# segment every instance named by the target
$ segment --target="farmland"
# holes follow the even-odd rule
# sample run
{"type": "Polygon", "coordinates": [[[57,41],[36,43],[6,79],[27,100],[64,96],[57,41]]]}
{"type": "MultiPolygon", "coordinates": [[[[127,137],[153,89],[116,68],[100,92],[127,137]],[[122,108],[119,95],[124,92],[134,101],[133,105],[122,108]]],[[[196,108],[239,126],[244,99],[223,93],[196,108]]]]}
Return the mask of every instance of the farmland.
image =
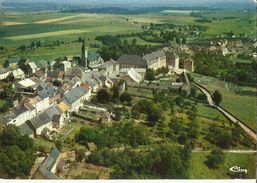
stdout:
{"type": "MultiPolygon", "coordinates": [[[[196,21],[199,17],[192,16],[188,13],[181,13],[171,12],[167,13],[161,12],[150,13],[135,15],[83,13],[62,13],[54,11],[42,12],[21,12],[7,11],[0,10],[1,15],[0,18],[0,43],[6,48],[4,52],[1,53],[0,60],[1,64],[9,56],[15,54],[19,54],[30,58],[35,61],[44,57],[47,59],[55,59],[55,58],[67,55],[77,55],[80,49],[80,46],[74,42],[79,37],[86,36],[88,40],[88,44],[101,44],[94,39],[96,36],[109,34],[111,35],[137,33],[143,31],[142,26],[152,24],[161,24],[168,23],[182,26],[197,25],[203,25],[196,21]],[[63,45],[54,47],[50,49],[46,47],[38,48],[27,53],[20,53],[15,49],[22,45],[29,45],[33,41],[42,41],[46,44],[49,44],[57,40],[62,41],[68,44],[73,49],[70,49],[63,45]],[[41,56],[37,56],[39,52],[41,56]]],[[[256,35],[254,29],[256,24],[254,12],[247,12],[239,13],[236,11],[224,11],[220,12],[214,11],[203,11],[201,13],[203,17],[212,21],[212,22],[202,24],[208,28],[200,37],[189,37],[189,41],[212,37],[227,32],[233,31],[236,33],[245,33],[252,37],[256,35]],[[232,19],[226,19],[226,17],[236,17],[232,19]],[[244,21],[248,19],[253,20],[250,22],[244,21]],[[218,20],[214,18],[218,16],[218,20]]],[[[132,37],[126,37],[121,40],[127,39],[129,42],[133,39],[137,39],[138,44],[144,44],[156,45],[157,43],[148,42],[136,36],[132,37]]]]}

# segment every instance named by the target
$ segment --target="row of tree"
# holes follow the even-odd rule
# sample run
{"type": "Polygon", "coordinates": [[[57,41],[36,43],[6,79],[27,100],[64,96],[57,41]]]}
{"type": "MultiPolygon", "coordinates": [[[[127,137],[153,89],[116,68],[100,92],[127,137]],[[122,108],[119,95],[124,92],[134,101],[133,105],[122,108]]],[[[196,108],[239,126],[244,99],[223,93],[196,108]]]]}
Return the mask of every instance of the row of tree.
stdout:
{"type": "Polygon", "coordinates": [[[136,147],[140,145],[145,145],[149,143],[149,141],[147,137],[147,130],[142,128],[141,126],[136,126],[131,123],[127,123],[123,126],[115,127],[104,127],[101,129],[96,129],[92,127],[82,127],[79,132],[76,136],[75,138],[77,143],[79,143],[87,147],[88,143],[93,142],[100,148],[109,147],[107,148],[112,148],[118,145],[129,145],[135,148],[136,147]]]}
{"type": "Polygon", "coordinates": [[[88,162],[100,165],[114,168],[114,173],[113,171],[110,178],[117,179],[177,179],[188,178],[188,173],[189,165],[191,154],[191,147],[186,145],[183,149],[179,148],[172,147],[167,144],[159,145],[152,148],[146,152],[134,151],[127,149],[123,151],[114,151],[106,149],[95,153],[89,156],[88,162]]]}
{"type": "Polygon", "coordinates": [[[7,174],[8,178],[25,177],[29,175],[31,168],[34,163],[36,157],[32,154],[35,152],[34,143],[32,139],[31,139],[26,135],[21,135],[20,132],[16,126],[12,125],[9,125],[3,128],[0,132],[0,168],[1,172],[3,172],[7,174]]]}

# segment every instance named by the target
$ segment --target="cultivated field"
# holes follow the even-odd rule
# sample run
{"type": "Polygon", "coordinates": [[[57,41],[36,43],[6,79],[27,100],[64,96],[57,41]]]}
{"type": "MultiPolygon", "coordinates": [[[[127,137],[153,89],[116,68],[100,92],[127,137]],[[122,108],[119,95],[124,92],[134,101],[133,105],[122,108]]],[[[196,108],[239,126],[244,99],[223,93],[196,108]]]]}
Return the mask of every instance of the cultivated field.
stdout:
{"type": "MultiPolygon", "coordinates": [[[[194,21],[199,19],[199,17],[192,16],[188,13],[182,13],[174,11],[167,13],[160,12],[135,15],[98,14],[80,13],[59,13],[55,11],[37,12],[22,12],[6,11],[0,10],[0,42],[6,49],[6,51],[0,54],[0,63],[3,63],[9,55],[20,54],[15,48],[25,44],[28,45],[33,41],[43,41],[46,43],[51,43],[57,40],[67,42],[69,42],[71,47],[78,49],[80,49],[73,41],[78,39],[78,37],[85,36],[89,39],[87,44],[100,44],[94,39],[96,36],[109,34],[113,35],[134,33],[143,31],[142,25],[169,23],[186,26],[189,25],[203,25],[207,27],[207,31],[203,33],[202,37],[198,37],[194,39],[203,39],[206,37],[212,37],[223,33],[232,31],[236,33],[245,33],[252,37],[255,37],[255,31],[256,21],[254,12],[222,11],[204,11],[200,12],[203,18],[205,18],[212,21],[210,22],[202,23],[194,21]]],[[[60,49],[56,46],[51,51],[47,48],[39,48],[41,57],[46,57],[46,59],[54,59],[60,56],[71,55],[77,55],[79,50],[69,49],[62,45],[60,49]],[[57,53],[55,49],[58,49],[57,53]]],[[[25,53],[25,56],[36,61],[39,57],[37,54],[38,50],[25,53]]],[[[138,44],[150,44],[154,45],[155,43],[145,41],[137,37],[128,37],[128,42],[135,38],[137,39],[138,44]]]]}

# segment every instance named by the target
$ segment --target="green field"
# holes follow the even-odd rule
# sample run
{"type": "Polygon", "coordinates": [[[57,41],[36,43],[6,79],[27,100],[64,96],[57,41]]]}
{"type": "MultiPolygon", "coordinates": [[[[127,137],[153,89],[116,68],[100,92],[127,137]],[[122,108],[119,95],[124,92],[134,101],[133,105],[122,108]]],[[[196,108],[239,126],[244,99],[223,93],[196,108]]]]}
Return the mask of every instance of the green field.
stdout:
{"type": "MultiPolygon", "coordinates": [[[[9,55],[18,54],[23,55],[33,60],[45,58],[46,59],[56,59],[57,57],[69,55],[77,55],[80,51],[80,46],[73,42],[73,41],[78,39],[78,37],[85,36],[89,39],[87,44],[100,44],[95,39],[96,36],[109,34],[113,35],[134,33],[143,31],[142,25],[148,25],[152,23],[157,24],[167,23],[184,26],[193,25],[203,25],[208,27],[207,31],[200,37],[189,37],[188,40],[192,41],[192,39],[202,39],[219,35],[225,32],[246,33],[251,37],[255,37],[255,30],[256,22],[255,18],[256,12],[224,11],[205,11],[201,12],[203,17],[213,21],[206,23],[201,23],[194,21],[200,18],[198,17],[194,17],[187,13],[186,14],[170,13],[151,13],[135,15],[128,15],[76,13],[61,13],[53,11],[47,12],[17,12],[6,10],[0,17],[0,42],[6,49],[6,51],[0,53],[0,63],[3,63],[9,55]],[[20,53],[15,49],[22,45],[30,45],[31,41],[43,41],[46,43],[51,43],[57,40],[70,43],[71,49],[65,45],[59,46],[55,46],[53,50],[46,47],[38,48],[27,53],[20,53]],[[232,19],[223,19],[226,17],[236,17],[232,19]],[[250,22],[245,20],[252,20],[250,22]]],[[[156,43],[152,43],[145,41],[138,37],[126,37],[129,42],[136,38],[139,45],[140,44],[147,44],[156,45],[156,43]]]]}
{"type": "Polygon", "coordinates": [[[219,90],[222,94],[223,99],[221,103],[221,107],[222,106],[241,120],[250,126],[254,129],[256,129],[256,114],[257,116],[256,109],[256,88],[247,87],[243,87],[237,86],[233,84],[224,82],[217,79],[196,74],[194,74],[195,81],[200,84],[207,88],[210,92],[214,92],[215,90],[219,90]]]}
{"type": "Polygon", "coordinates": [[[226,156],[225,163],[222,165],[217,169],[210,169],[206,166],[204,162],[205,162],[209,153],[203,153],[205,152],[200,153],[196,152],[198,153],[192,153],[191,163],[189,173],[190,178],[193,179],[228,179],[232,178],[228,175],[230,173],[229,169],[234,166],[240,166],[241,168],[245,168],[249,171],[245,176],[244,178],[253,179],[257,178],[256,177],[256,165],[255,167],[256,159],[256,154],[238,154],[226,153],[226,156]]]}

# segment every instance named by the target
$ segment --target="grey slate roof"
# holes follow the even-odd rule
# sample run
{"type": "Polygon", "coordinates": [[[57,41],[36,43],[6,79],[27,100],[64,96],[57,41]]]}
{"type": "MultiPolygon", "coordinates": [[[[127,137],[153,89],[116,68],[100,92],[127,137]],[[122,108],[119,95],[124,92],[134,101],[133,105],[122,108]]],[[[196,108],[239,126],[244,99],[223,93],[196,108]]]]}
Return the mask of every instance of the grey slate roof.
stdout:
{"type": "Polygon", "coordinates": [[[86,94],[86,92],[84,88],[82,87],[76,87],[72,89],[64,95],[64,99],[67,103],[71,105],[72,104],[78,100],[79,99],[86,94]]]}
{"type": "Polygon", "coordinates": [[[87,60],[88,59],[90,61],[94,61],[99,60],[97,59],[101,56],[97,53],[89,53],[88,56],[87,60]]]}
{"type": "Polygon", "coordinates": [[[51,151],[49,155],[40,166],[39,169],[39,171],[45,178],[50,179],[59,179],[59,177],[52,173],[51,170],[54,166],[60,154],[60,152],[55,146],[51,151]]]}
{"type": "Polygon", "coordinates": [[[152,64],[153,62],[159,58],[167,57],[166,56],[166,55],[164,51],[162,50],[158,50],[160,51],[153,52],[149,54],[144,55],[143,58],[145,60],[146,60],[148,66],[152,64]]]}
{"type": "Polygon", "coordinates": [[[39,96],[44,99],[45,98],[49,97],[50,98],[54,96],[57,92],[58,88],[54,86],[49,86],[51,87],[47,87],[40,91],[38,93],[39,96]]]}
{"type": "Polygon", "coordinates": [[[23,135],[29,135],[29,136],[33,134],[34,134],[34,132],[27,123],[25,123],[20,126],[19,127],[20,133],[23,135]]]}
{"type": "Polygon", "coordinates": [[[141,57],[137,55],[123,55],[116,61],[119,62],[121,64],[134,65],[147,66],[147,64],[146,60],[145,60],[141,57]]]}
{"type": "Polygon", "coordinates": [[[36,61],[35,63],[38,68],[47,68],[48,66],[48,61],[44,60],[38,60],[40,61],[36,61]]]}
{"type": "Polygon", "coordinates": [[[46,112],[42,113],[35,117],[30,120],[31,123],[35,130],[44,125],[46,125],[46,124],[51,122],[52,120],[46,112]]]}
{"type": "Polygon", "coordinates": [[[30,120],[31,124],[34,128],[35,129],[37,129],[42,126],[47,124],[48,123],[52,122],[53,120],[54,115],[61,115],[62,113],[60,109],[59,109],[57,105],[55,105],[51,106],[51,107],[47,109],[42,113],[30,120]]]}

